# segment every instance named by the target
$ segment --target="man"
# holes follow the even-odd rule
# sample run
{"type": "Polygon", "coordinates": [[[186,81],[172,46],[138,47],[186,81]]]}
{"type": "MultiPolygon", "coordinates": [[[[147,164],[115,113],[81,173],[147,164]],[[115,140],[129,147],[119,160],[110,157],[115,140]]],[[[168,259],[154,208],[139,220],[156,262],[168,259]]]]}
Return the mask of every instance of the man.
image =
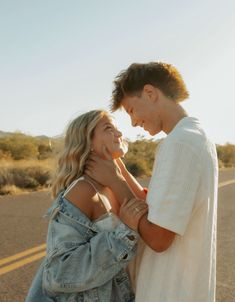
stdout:
{"type": "MultiPolygon", "coordinates": [[[[112,109],[114,111],[120,108],[124,108],[131,118],[132,126],[141,126],[153,136],[163,131],[168,135],[162,142],[156,155],[153,171],[146,200],[150,210],[141,220],[139,224],[139,232],[146,245],[141,261],[137,278],[136,302],[215,302],[216,270],[216,230],[218,174],[217,156],[215,146],[207,137],[198,119],[188,116],[180,104],[189,95],[179,71],[171,65],[159,62],[153,62],[146,64],[133,64],[118,75],[114,82],[112,109]]],[[[90,176],[112,188],[120,203],[126,198],[131,198],[132,194],[128,188],[120,173],[112,161],[102,161],[94,155],[89,162],[87,172],[90,176]]]]}

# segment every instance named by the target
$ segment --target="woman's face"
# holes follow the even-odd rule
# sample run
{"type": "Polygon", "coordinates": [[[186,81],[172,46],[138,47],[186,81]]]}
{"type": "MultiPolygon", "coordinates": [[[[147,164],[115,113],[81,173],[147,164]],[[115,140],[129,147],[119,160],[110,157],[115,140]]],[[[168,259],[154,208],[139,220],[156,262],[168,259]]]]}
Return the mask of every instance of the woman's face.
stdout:
{"type": "Polygon", "coordinates": [[[92,147],[93,151],[97,153],[100,157],[105,158],[106,158],[104,149],[105,150],[110,154],[113,159],[123,156],[125,152],[124,151],[124,146],[122,138],[122,134],[116,127],[108,116],[104,116],[98,123],[94,131],[94,136],[92,140],[92,147]]]}

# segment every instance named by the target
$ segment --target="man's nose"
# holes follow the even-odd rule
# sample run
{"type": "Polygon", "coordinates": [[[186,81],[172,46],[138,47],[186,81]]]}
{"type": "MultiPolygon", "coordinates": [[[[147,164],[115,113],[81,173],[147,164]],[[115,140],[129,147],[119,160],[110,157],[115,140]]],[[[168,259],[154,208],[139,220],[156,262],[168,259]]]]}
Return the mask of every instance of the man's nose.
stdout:
{"type": "Polygon", "coordinates": [[[131,119],[131,123],[133,127],[136,127],[137,126],[137,122],[132,116],[131,119]]]}

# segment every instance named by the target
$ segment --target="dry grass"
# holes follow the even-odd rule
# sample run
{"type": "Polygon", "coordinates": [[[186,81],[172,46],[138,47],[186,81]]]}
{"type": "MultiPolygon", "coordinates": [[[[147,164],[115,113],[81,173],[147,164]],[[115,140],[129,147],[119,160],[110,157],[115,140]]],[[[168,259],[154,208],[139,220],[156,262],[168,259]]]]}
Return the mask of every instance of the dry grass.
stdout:
{"type": "Polygon", "coordinates": [[[14,195],[21,194],[25,192],[29,192],[27,191],[26,191],[17,187],[14,185],[5,185],[1,187],[0,190],[0,195],[14,195]]]}
{"type": "Polygon", "coordinates": [[[25,168],[35,166],[39,166],[50,169],[56,166],[56,159],[54,158],[47,158],[49,159],[41,160],[30,159],[26,160],[14,160],[10,159],[4,160],[0,160],[0,169],[5,168],[13,168],[11,167],[18,168],[25,168]]]}
{"type": "Polygon", "coordinates": [[[48,187],[50,183],[51,177],[55,169],[56,159],[36,160],[19,160],[21,161],[7,160],[0,160],[0,195],[11,194],[17,194],[22,193],[26,191],[32,191],[41,190],[48,187]]]}

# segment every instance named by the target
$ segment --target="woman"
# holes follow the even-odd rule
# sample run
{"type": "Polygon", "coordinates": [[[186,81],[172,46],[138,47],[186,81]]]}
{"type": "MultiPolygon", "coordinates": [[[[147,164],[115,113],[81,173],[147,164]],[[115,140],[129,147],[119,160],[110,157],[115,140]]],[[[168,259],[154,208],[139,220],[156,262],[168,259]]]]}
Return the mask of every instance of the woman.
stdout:
{"type": "Polygon", "coordinates": [[[121,133],[116,128],[107,112],[100,110],[93,110],[80,116],[70,123],[66,133],[64,149],[59,160],[58,168],[52,189],[55,200],[48,212],[50,219],[47,240],[47,256],[41,265],[32,285],[26,300],[35,302],[40,301],[113,301],[134,301],[134,296],[126,269],[128,264],[135,254],[138,235],[137,231],[140,218],[147,212],[147,204],[139,200],[126,201],[120,207],[112,191],[84,175],[85,164],[90,152],[94,152],[102,158],[111,157],[116,160],[117,167],[136,197],[143,199],[145,195],[143,189],[126,169],[120,158],[124,153],[124,146],[121,133]]]}

